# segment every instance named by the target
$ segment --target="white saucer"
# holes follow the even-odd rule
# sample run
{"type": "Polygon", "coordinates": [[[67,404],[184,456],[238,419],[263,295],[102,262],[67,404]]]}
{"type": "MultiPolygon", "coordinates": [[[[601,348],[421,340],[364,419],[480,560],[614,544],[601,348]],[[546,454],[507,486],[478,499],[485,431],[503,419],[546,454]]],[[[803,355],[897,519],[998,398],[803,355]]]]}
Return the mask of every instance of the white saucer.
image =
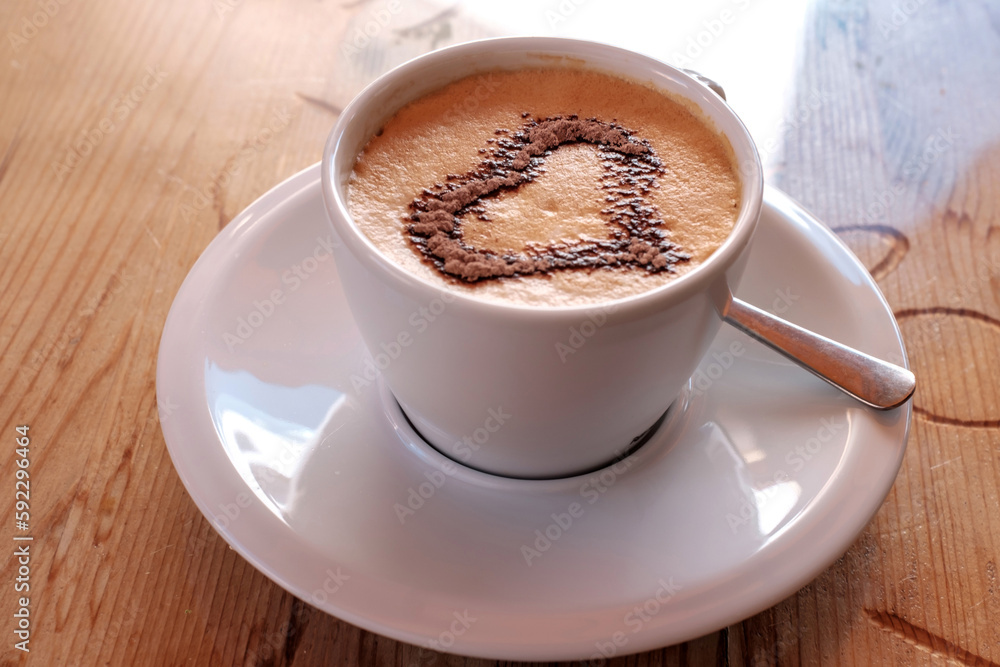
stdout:
{"type": "MultiPolygon", "coordinates": [[[[344,301],[333,261],[324,248],[332,241],[314,165],[274,188],[237,217],[213,241],[186,278],[169,313],[158,356],[157,395],[167,447],[188,493],[232,547],[271,579],[305,601],[348,622],[392,638],[465,655],[512,660],[582,659],[643,651],[697,637],[770,607],[813,579],[847,550],[878,509],[893,482],[904,454],[911,406],[887,413],[872,412],[730,328],[724,327],[688,394],[647,444],[618,467],[578,478],[549,481],[509,480],[459,468],[419,441],[379,381],[364,385],[367,354],[344,301]]],[[[905,364],[905,352],[891,312],[868,273],[841,242],[788,198],[771,188],[739,297],[874,355],[905,364]]]]}

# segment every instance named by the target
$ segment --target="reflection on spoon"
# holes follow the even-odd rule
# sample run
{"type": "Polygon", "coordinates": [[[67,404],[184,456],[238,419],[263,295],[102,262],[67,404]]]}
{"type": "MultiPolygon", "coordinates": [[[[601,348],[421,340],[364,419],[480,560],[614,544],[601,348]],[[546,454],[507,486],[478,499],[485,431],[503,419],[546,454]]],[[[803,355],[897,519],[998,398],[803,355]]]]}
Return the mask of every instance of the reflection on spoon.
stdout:
{"type": "Polygon", "coordinates": [[[873,357],[781,319],[730,295],[722,312],[723,320],[775,350],[856,399],[874,408],[885,410],[897,407],[911,397],[915,389],[915,376],[909,370],[873,357]]]}

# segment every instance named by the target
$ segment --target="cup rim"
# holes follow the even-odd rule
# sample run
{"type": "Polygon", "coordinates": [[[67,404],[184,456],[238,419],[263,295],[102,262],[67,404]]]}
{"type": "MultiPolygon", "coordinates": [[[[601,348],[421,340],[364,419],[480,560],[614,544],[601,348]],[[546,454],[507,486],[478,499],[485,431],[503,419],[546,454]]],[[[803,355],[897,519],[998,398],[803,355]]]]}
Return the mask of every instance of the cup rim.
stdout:
{"type": "MultiPolygon", "coordinates": [[[[749,246],[762,210],[763,190],[763,170],[755,143],[742,121],[725,101],[684,70],[647,55],[598,41],[558,37],[513,37],[486,38],[449,46],[418,56],[387,71],[365,87],[342,111],[324,146],[321,168],[323,198],[329,219],[341,241],[358,261],[394,286],[425,301],[448,294],[450,308],[466,308],[482,314],[500,314],[507,317],[534,318],[548,316],[578,318],[583,314],[599,310],[638,315],[664,308],[710,288],[719,276],[727,271],[749,246]],[[629,296],[586,304],[546,306],[527,305],[483,299],[433,283],[402,268],[386,257],[353,220],[335,174],[338,153],[344,149],[343,136],[355,119],[368,113],[372,102],[390,81],[404,80],[427,68],[442,67],[456,59],[489,50],[494,45],[507,52],[578,58],[580,49],[593,49],[612,56],[637,59],[647,66],[650,75],[663,72],[685,84],[689,94],[683,95],[660,88],[664,94],[695,104],[710,123],[716,123],[704,109],[708,107],[731,119],[749,150],[745,160],[741,160],[732,133],[713,128],[729,141],[736,159],[741,188],[740,210],[733,228],[721,245],[696,267],[662,285],[629,296]]],[[[451,81],[482,72],[499,69],[495,66],[458,74],[451,81]]],[[[412,99],[392,109],[383,118],[388,119],[412,99]]],[[[615,71],[594,66],[595,70],[614,75],[615,71]]]]}

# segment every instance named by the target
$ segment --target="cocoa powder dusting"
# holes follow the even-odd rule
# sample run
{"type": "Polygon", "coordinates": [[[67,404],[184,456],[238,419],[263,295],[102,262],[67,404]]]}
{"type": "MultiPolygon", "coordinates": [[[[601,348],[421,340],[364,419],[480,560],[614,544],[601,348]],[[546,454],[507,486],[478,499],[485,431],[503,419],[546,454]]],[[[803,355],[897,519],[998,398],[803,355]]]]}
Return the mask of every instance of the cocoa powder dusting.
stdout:
{"type": "Polygon", "coordinates": [[[488,143],[494,146],[480,165],[464,175],[448,174],[447,182],[425,190],[410,203],[409,238],[426,259],[445,274],[468,282],[573,269],[639,266],[650,272],[673,271],[676,264],[689,259],[671,240],[657,208],[646,202],[645,197],[656,184],[656,177],[663,172],[661,162],[647,141],[636,139],[631,132],[613,123],[569,116],[530,120],[514,133],[499,127],[488,143]],[[467,246],[463,241],[461,217],[470,211],[481,199],[522,186],[541,175],[545,158],[561,145],[583,141],[597,146],[604,170],[602,185],[608,205],[602,212],[610,225],[608,240],[555,243],[543,248],[529,247],[520,254],[499,255],[467,246]]]}

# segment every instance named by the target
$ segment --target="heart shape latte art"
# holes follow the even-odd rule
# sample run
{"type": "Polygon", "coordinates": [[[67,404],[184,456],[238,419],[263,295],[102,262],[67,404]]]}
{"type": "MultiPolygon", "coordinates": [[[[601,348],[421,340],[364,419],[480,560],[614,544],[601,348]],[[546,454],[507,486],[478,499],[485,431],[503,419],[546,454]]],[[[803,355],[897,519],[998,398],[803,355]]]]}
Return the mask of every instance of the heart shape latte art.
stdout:
{"type": "Polygon", "coordinates": [[[678,263],[690,259],[672,241],[657,208],[644,198],[657,184],[657,176],[663,173],[661,162],[648,141],[637,139],[625,127],[593,118],[582,120],[573,115],[528,120],[516,133],[498,129],[494,147],[477,167],[464,175],[448,175],[447,182],[425,190],[410,203],[409,238],[423,256],[443,274],[469,282],[566,270],[636,266],[650,272],[673,271],[678,263]],[[529,246],[518,254],[500,254],[476,249],[464,243],[461,217],[474,210],[482,199],[519,187],[541,176],[545,158],[564,144],[584,142],[596,145],[604,171],[601,184],[608,206],[601,211],[608,221],[609,239],[553,243],[546,247],[529,246]]]}

